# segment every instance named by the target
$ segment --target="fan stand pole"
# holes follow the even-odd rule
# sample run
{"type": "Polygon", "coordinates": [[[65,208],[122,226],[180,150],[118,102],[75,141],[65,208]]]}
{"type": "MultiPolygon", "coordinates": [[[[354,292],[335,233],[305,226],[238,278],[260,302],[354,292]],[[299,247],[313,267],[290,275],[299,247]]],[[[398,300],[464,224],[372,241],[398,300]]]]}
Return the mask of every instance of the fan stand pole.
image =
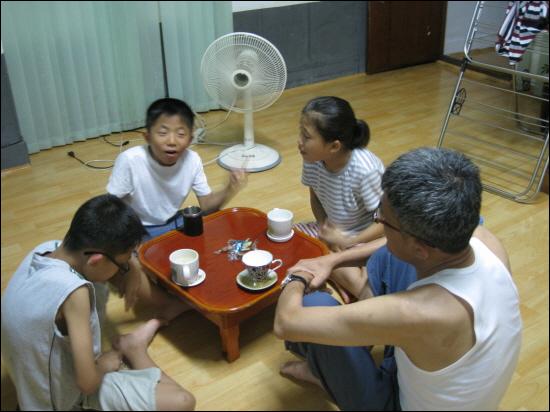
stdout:
{"type": "Polygon", "coordinates": [[[253,119],[253,115],[252,111],[248,111],[244,113],[244,146],[247,150],[248,149],[255,145],[254,144],[254,134],[253,119]]]}
{"type": "MultiPolygon", "coordinates": [[[[250,87],[250,83],[248,83],[244,91],[245,106],[244,119],[244,141],[243,141],[245,150],[251,149],[254,145],[253,105],[252,97],[250,87]]],[[[250,80],[250,77],[247,79],[250,80]]]]}
{"type": "Polygon", "coordinates": [[[244,140],[243,144],[236,145],[223,150],[218,159],[219,165],[229,170],[238,169],[243,169],[249,172],[258,172],[270,169],[278,165],[282,159],[276,150],[261,144],[256,144],[254,140],[253,115],[253,111],[248,111],[244,113],[244,140]]]}

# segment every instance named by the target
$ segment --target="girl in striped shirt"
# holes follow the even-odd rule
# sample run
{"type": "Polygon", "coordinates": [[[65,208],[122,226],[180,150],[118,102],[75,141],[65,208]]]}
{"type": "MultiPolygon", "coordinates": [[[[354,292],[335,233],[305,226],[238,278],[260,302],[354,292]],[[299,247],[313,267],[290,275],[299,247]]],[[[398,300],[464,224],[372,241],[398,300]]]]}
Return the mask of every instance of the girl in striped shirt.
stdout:
{"type": "MultiPolygon", "coordinates": [[[[300,124],[300,135],[298,147],[303,159],[302,183],[310,188],[311,209],[317,222],[296,224],[297,228],[324,241],[334,251],[339,251],[356,245],[370,242],[383,236],[383,229],[380,224],[373,223],[373,215],[379,204],[382,193],[381,180],[384,169],[382,161],[366,147],[369,141],[369,128],[365,121],[357,119],[349,103],[341,98],[329,96],[314,98],[303,108],[300,124]]],[[[343,279],[342,286],[346,283],[343,279]]]]}

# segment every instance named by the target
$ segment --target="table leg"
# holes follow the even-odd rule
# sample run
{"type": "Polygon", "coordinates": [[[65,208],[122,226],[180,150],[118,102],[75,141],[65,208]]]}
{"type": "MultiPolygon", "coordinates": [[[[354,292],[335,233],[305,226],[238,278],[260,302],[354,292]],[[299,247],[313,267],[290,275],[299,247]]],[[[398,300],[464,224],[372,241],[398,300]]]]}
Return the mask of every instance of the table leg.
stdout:
{"type": "Polygon", "coordinates": [[[222,343],[222,351],[226,354],[227,362],[232,362],[237,359],[240,355],[239,346],[239,324],[229,326],[219,326],[222,343]]]}

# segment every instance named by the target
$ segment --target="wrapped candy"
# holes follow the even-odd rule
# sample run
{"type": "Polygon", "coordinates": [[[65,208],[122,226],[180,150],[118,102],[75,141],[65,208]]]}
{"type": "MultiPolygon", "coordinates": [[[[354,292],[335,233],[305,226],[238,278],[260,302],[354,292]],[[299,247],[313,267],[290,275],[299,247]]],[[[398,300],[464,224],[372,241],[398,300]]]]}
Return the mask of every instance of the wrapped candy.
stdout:
{"type": "Polygon", "coordinates": [[[247,252],[256,249],[256,240],[253,241],[248,238],[244,240],[236,240],[232,239],[228,240],[227,245],[215,251],[214,253],[219,254],[227,251],[229,261],[233,261],[236,260],[240,260],[243,255],[247,252]]]}

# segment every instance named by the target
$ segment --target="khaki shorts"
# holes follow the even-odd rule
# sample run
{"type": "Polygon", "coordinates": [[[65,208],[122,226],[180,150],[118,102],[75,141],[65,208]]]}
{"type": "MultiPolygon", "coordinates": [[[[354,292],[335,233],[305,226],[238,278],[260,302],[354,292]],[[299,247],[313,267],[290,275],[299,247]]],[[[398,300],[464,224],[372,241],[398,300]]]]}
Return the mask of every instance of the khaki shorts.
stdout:
{"type": "Polygon", "coordinates": [[[161,377],[161,372],[159,368],[149,368],[138,370],[123,370],[112,372],[106,374],[99,389],[95,394],[83,397],[83,400],[80,406],[84,409],[126,411],[133,410],[152,411],[156,410],[156,387],[161,377]]]}

